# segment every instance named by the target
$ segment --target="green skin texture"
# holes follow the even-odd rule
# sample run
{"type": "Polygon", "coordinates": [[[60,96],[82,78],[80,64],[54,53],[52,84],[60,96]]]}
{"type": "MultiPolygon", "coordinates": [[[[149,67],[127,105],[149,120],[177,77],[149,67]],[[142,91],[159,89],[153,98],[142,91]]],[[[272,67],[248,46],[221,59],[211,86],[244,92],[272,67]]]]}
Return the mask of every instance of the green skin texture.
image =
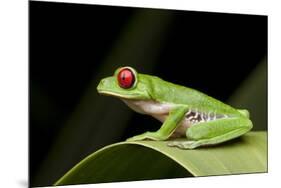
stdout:
{"type": "Polygon", "coordinates": [[[175,146],[184,149],[193,149],[201,146],[218,144],[240,136],[250,131],[253,126],[251,121],[249,118],[249,112],[246,110],[242,110],[236,109],[220,101],[194,89],[174,84],[163,80],[155,76],[137,73],[133,68],[128,67],[135,72],[136,80],[135,85],[129,89],[123,89],[118,84],[117,75],[120,69],[119,67],[115,72],[113,76],[102,79],[98,85],[97,89],[100,94],[112,96],[122,99],[130,100],[153,101],[162,104],[172,104],[172,108],[170,109],[167,117],[159,130],[155,132],[146,132],[128,139],[126,141],[151,140],[155,140],[159,141],[168,140],[185,116],[189,109],[196,109],[200,112],[206,113],[210,112],[214,112],[218,114],[226,115],[227,118],[223,118],[210,121],[196,123],[196,126],[192,126],[186,129],[186,136],[187,140],[181,141],[172,141],[168,142],[168,146],[175,146]]]}

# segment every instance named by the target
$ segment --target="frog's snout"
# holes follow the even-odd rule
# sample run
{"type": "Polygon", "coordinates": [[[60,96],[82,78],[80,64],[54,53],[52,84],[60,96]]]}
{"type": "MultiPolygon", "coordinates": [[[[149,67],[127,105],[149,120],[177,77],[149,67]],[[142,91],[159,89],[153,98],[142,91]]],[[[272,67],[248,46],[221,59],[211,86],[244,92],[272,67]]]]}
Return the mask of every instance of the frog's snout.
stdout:
{"type": "Polygon", "coordinates": [[[106,77],[108,78],[103,78],[99,83],[97,87],[98,92],[101,93],[107,91],[112,91],[113,87],[114,89],[115,83],[114,85],[115,78],[113,77],[106,77]]]}
{"type": "Polygon", "coordinates": [[[97,87],[97,90],[100,91],[104,88],[105,82],[106,82],[105,79],[102,79],[99,83],[97,87]]]}

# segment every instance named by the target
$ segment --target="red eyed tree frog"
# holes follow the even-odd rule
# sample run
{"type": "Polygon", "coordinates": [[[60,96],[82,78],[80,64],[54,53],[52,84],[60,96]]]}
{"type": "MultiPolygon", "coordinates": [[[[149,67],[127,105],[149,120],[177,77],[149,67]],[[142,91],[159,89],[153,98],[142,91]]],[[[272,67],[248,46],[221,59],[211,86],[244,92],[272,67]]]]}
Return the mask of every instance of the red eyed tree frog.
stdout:
{"type": "Polygon", "coordinates": [[[113,76],[108,77],[101,80],[97,88],[99,93],[105,95],[113,96],[118,98],[125,102],[130,108],[139,113],[150,115],[163,123],[160,129],[155,132],[147,132],[127,139],[127,141],[150,140],[163,141],[169,139],[168,146],[175,146],[184,149],[193,149],[201,146],[218,144],[240,136],[248,132],[253,126],[249,116],[249,112],[244,109],[236,109],[197,90],[167,82],[158,77],[144,74],[137,73],[132,67],[121,67],[116,70],[113,76]],[[186,137],[187,139],[183,141],[170,140],[177,137],[186,137]]]}

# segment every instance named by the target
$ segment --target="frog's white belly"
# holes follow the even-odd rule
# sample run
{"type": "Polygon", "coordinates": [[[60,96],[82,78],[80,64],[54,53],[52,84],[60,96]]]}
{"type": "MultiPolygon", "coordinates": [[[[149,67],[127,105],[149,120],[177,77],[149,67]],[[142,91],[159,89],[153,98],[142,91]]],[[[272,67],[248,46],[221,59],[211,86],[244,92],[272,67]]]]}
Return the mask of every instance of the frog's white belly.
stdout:
{"type": "MultiPolygon", "coordinates": [[[[163,122],[165,121],[173,105],[168,103],[161,103],[150,100],[123,100],[130,108],[139,113],[144,114],[150,115],[160,121],[163,122]]],[[[172,137],[180,137],[185,136],[185,135],[187,128],[191,126],[192,124],[192,122],[186,118],[184,118],[180,124],[173,133],[172,137]]]]}
{"type": "Polygon", "coordinates": [[[156,114],[159,115],[163,115],[163,114],[167,115],[173,106],[172,104],[165,103],[161,103],[150,100],[128,100],[123,99],[123,100],[130,108],[139,113],[144,114],[152,115],[156,114]]]}

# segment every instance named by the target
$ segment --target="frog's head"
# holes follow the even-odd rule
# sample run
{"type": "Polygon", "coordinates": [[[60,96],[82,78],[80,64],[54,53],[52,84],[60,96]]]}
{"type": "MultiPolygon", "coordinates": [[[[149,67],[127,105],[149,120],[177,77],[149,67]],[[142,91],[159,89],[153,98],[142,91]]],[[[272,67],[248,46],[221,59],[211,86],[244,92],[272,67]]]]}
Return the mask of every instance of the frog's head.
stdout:
{"type": "Polygon", "coordinates": [[[97,87],[98,92],[101,94],[106,95],[113,96],[124,99],[150,99],[149,90],[148,86],[143,75],[137,73],[133,68],[129,67],[121,67],[116,70],[113,76],[102,79],[97,87]]]}

